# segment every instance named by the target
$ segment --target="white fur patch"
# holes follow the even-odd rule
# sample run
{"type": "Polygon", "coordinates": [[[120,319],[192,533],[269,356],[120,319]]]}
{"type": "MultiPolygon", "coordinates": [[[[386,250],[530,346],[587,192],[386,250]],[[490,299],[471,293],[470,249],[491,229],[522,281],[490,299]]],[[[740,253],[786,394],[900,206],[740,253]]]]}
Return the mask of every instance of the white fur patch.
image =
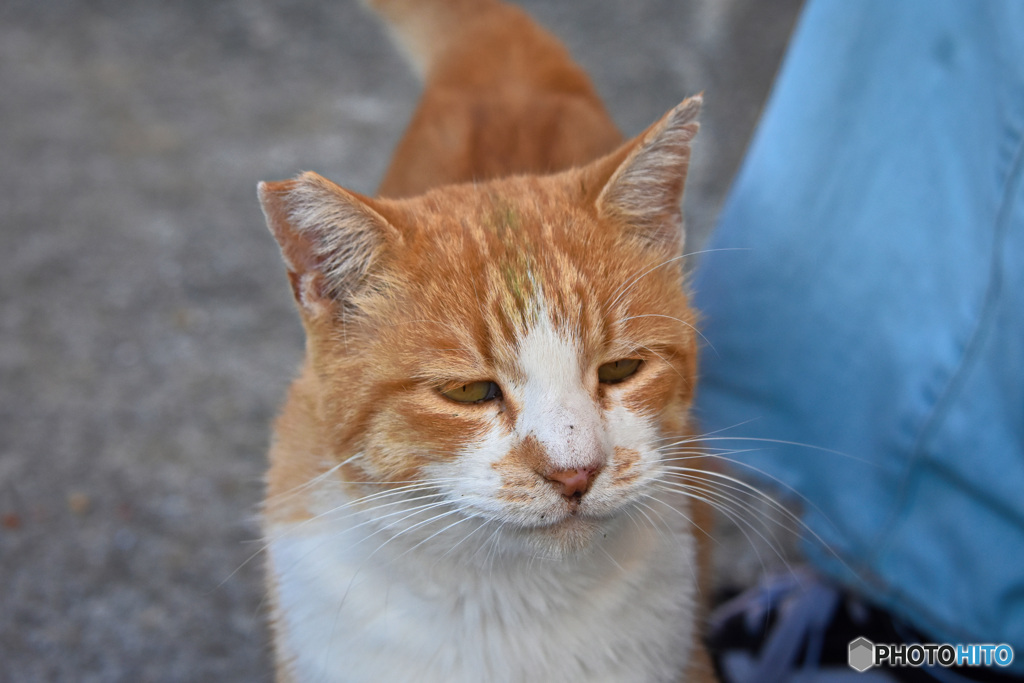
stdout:
{"type": "Polygon", "coordinates": [[[555,329],[546,313],[542,313],[519,345],[520,369],[526,378],[524,384],[511,388],[520,398],[522,410],[515,428],[519,437],[534,436],[544,448],[551,460],[552,469],[557,470],[603,465],[610,455],[611,446],[602,422],[599,408],[585,386],[579,344],[566,333],[555,329]]]}
{"type": "Polygon", "coordinates": [[[597,548],[559,561],[507,554],[489,543],[491,528],[454,547],[466,532],[444,534],[433,540],[453,550],[448,554],[410,552],[411,542],[387,542],[358,516],[339,522],[328,517],[311,524],[278,525],[270,529],[270,567],[277,585],[279,650],[298,681],[349,682],[412,681],[445,682],[581,680],[612,683],[675,680],[690,656],[695,598],[693,575],[694,540],[677,515],[666,516],[661,527],[620,518],[597,548]],[[479,554],[495,553],[482,568],[479,554]]]}

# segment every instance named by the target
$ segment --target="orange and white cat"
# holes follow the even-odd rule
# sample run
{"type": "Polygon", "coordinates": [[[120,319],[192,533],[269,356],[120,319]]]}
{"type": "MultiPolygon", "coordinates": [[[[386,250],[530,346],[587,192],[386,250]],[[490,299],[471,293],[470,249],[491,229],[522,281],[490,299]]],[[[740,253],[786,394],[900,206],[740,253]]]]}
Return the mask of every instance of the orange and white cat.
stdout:
{"type": "Polygon", "coordinates": [[[683,243],[681,201],[701,100],[687,99],[634,139],[624,143],[587,78],[559,42],[518,9],[497,0],[379,0],[373,3],[426,80],[423,98],[380,189],[381,198],[362,197],[310,172],[288,181],[260,184],[260,197],[270,229],[280,245],[307,337],[306,359],[276,425],[264,510],[278,681],[469,682],[524,681],[705,681],[713,678],[699,635],[708,565],[705,529],[709,521],[699,472],[666,464],[694,434],[688,415],[696,380],[696,334],[680,267],[683,243]]]}

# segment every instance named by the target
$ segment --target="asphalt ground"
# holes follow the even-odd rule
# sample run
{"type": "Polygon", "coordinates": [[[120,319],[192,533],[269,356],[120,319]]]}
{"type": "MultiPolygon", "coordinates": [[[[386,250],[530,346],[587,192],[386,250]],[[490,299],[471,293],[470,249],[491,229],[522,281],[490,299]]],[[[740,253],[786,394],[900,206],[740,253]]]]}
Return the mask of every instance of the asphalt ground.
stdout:
{"type": "MultiPolygon", "coordinates": [[[[5,0],[0,6],[0,681],[270,681],[262,586],[256,518],[270,422],[301,356],[303,339],[276,246],[264,226],[255,195],[255,183],[313,169],[359,192],[372,193],[416,101],[419,85],[375,21],[353,0],[182,0],[178,2],[95,0],[5,0]]],[[[657,0],[550,2],[521,3],[564,40],[591,75],[625,133],[635,134],[686,96],[704,90],[707,104],[686,199],[693,245],[708,234],[756,120],[798,11],[799,0],[657,0]]],[[[747,580],[757,560],[725,543],[718,561],[720,582],[747,580]]]]}

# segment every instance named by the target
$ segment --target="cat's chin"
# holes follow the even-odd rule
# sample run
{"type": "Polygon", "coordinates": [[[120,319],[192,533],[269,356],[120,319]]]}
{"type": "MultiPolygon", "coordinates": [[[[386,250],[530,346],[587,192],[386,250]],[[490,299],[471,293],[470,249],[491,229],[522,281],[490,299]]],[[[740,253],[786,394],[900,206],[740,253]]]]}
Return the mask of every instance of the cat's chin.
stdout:
{"type": "Polygon", "coordinates": [[[594,546],[597,541],[608,534],[610,520],[589,516],[572,514],[552,523],[536,526],[521,528],[516,535],[531,553],[554,559],[560,559],[585,553],[594,546]]]}

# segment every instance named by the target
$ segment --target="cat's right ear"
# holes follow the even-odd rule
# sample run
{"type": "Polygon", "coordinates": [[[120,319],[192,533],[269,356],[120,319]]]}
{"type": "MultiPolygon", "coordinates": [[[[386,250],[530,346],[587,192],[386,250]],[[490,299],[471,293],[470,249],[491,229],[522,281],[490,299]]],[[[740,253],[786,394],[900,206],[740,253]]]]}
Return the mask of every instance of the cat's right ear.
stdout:
{"type": "Polygon", "coordinates": [[[280,247],[296,301],[304,313],[315,317],[347,303],[363,283],[388,233],[394,231],[390,224],[368,204],[369,200],[346,190],[315,173],[307,172],[292,180],[259,183],[258,193],[268,226],[280,247]]]}
{"type": "Polygon", "coordinates": [[[683,101],[638,136],[611,154],[588,167],[589,175],[584,185],[599,193],[593,201],[599,217],[613,221],[626,228],[626,233],[644,244],[672,252],[680,252],[684,240],[682,211],[681,207],[693,142],[699,128],[698,118],[703,98],[699,95],[683,101]]]}

